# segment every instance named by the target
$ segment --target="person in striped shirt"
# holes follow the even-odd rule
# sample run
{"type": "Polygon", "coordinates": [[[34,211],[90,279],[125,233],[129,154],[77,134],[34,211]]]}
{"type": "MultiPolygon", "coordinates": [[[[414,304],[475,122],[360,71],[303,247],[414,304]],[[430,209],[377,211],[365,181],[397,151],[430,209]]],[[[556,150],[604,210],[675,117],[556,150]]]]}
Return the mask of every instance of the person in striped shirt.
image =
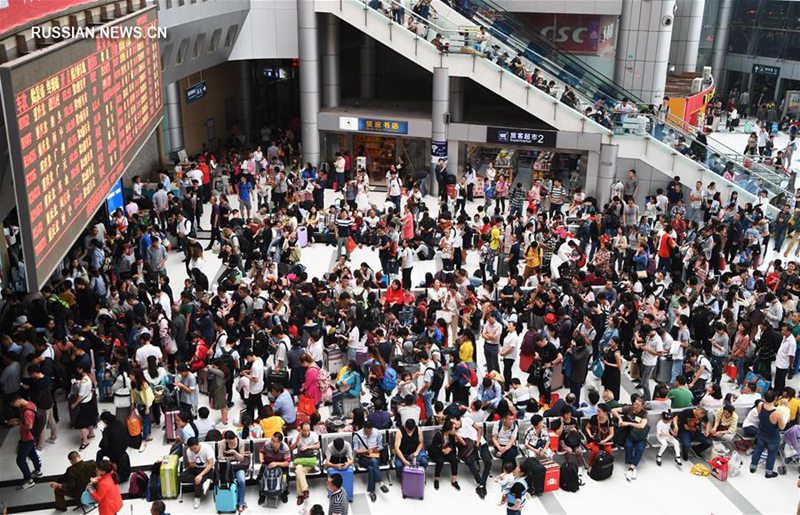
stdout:
{"type": "Polygon", "coordinates": [[[336,253],[337,260],[341,255],[343,246],[346,254],[349,258],[349,252],[347,248],[347,244],[348,240],[351,235],[351,231],[352,221],[347,210],[345,209],[341,209],[335,223],[335,230],[337,245],[337,255],[336,253]]]}
{"type": "Polygon", "coordinates": [[[348,515],[349,507],[348,496],[342,487],[343,479],[340,474],[335,474],[328,477],[327,487],[330,493],[329,502],[328,515],[348,515]]]}
{"type": "Polygon", "coordinates": [[[550,206],[549,213],[551,217],[556,214],[560,214],[565,197],[567,193],[566,189],[562,185],[561,181],[558,179],[554,179],[552,188],[549,195],[550,197],[550,206]]]}

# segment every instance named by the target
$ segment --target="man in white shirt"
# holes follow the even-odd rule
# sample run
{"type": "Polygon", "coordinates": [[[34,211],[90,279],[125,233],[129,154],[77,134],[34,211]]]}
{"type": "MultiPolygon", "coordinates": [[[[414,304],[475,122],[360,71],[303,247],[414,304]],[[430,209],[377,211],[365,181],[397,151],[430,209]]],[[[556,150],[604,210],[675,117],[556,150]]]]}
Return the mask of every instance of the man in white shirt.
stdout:
{"type": "Polygon", "coordinates": [[[163,360],[163,354],[161,349],[153,345],[151,341],[151,334],[144,332],[139,337],[142,344],[136,352],[135,358],[141,369],[147,369],[147,361],[150,356],[155,356],[159,363],[163,360]]]}
{"type": "Polygon", "coordinates": [[[245,359],[251,366],[250,371],[243,371],[242,374],[250,379],[250,387],[249,396],[245,401],[247,411],[254,421],[262,405],[262,401],[261,397],[264,389],[265,369],[263,361],[260,357],[255,356],[251,349],[245,353],[245,359]]]}
{"type": "Polygon", "coordinates": [[[194,481],[194,501],[193,505],[194,509],[198,509],[200,505],[202,497],[208,490],[213,483],[214,471],[214,453],[210,445],[206,443],[200,443],[197,437],[192,437],[187,440],[186,461],[181,480],[183,482],[194,481]]]}
{"type": "Polygon", "coordinates": [[[783,338],[778,350],[775,360],[775,366],[776,368],[773,389],[777,392],[782,393],[786,385],[786,378],[788,371],[793,369],[796,352],[796,339],[792,332],[792,328],[787,324],[783,324],[781,328],[781,333],[783,338]]]}
{"type": "Polygon", "coordinates": [[[644,397],[645,401],[651,401],[650,381],[658,361],[658,357],[663,354],[664,346],[663,341],[654,328],[648,325],[644,325],[642,329],[641,333],[646,335],[646,339],[643,340],[640,334],[636,334],[636,346],[642,350],[642,374],[641,381],[644,392],[644,397]]]}
{"type": "Polygon", "coordinates": [[[500,337],[502,333],[502,327],[496,320],[494,312],[488,315],[487,321],[484,325],[481,334],[484,341],[484,355],[486,362],[487,372],[494,370],[499,372],[499,364],[498,360],[500,337]]]}

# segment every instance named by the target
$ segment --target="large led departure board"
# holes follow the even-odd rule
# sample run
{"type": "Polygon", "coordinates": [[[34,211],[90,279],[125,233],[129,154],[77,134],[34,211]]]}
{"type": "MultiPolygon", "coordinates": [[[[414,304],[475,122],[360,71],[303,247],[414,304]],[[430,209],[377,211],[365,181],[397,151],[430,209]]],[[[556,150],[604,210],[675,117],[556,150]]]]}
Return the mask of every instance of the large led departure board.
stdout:
{"type": "Polygon", "coordinates": [[[153,7],[110,23],[112,30],[100,31],[67,41],[0,66],[0,84],[11,155],[16,196],[29,289],[38,288],[47,280],[159,122],[162,114],[162,86],[156,11],[153,7]]]}

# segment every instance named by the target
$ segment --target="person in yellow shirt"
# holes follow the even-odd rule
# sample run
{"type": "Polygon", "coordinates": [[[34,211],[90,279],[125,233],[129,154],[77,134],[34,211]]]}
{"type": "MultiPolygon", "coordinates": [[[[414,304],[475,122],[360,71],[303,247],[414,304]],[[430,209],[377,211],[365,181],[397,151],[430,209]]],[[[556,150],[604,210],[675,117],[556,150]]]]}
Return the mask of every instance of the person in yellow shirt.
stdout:
{"type": "Polygon", "coordinates": [[[800,407],[800,398],[798,398],[794,389],[795,388],[787,387],[784,390],[782,397],[788,400],[787,404],[790,414],[789,421],[797,421],[798,414],[798,410],[800,407]]]}
{"type": "Polygon", "coordinates": [[[523,274],[523,283],[527,282],[529,277],[539,272],[541,266],[543,255],[542,249],[535,240],[528,247],[525,252],[524,259],[525,257],[525,266],[523,274]]]}
{"type": "Polygon", "coordinates": [[[495,264],[501,244],[501,238],[502,232],[499,226],[499,221],[495,220],[492,225],[492,227],[489,232],[490,237],[489,242],[489,250],[488,261],[486,265],[486,270],[493,275],[495,274],[495,264]]]}
{"type": "Polygon", "coordinates": [[[264,406],[261,410],[261,417],[259,424],[264,434],[271,438],[276,432],[283,435],[284,421],[280,416],[274,415],[274,412],[271,406],[264,406]]]}
{"type": "Polygon", "coordinates": [[[469,330],[466,329],[462,331],[463,335],[459,347],[458,351],[461,361],[468,363],[475,363],[474,344],[474,337],[469,330]]]}

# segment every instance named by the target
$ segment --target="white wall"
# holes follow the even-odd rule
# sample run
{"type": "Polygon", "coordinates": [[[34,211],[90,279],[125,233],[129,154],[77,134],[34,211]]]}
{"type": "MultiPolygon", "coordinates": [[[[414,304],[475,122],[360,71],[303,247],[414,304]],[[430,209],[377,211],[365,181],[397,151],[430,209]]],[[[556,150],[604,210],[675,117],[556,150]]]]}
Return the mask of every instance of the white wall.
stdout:
{"type": "Polygon", "coordinates": [[[499,7],[507,11],[514,12],[559,13],[580,14],[603,14],[620,15],[622,11],[622,0],[494,0],[494,3],[499,7]]]}
{"type": "Polygon", "coordinates": [[[229,59],[232,60],[271,59],[278,59],[299,58],[298,43],[297,0],[251,0],[250,10],[229,59]]]}

